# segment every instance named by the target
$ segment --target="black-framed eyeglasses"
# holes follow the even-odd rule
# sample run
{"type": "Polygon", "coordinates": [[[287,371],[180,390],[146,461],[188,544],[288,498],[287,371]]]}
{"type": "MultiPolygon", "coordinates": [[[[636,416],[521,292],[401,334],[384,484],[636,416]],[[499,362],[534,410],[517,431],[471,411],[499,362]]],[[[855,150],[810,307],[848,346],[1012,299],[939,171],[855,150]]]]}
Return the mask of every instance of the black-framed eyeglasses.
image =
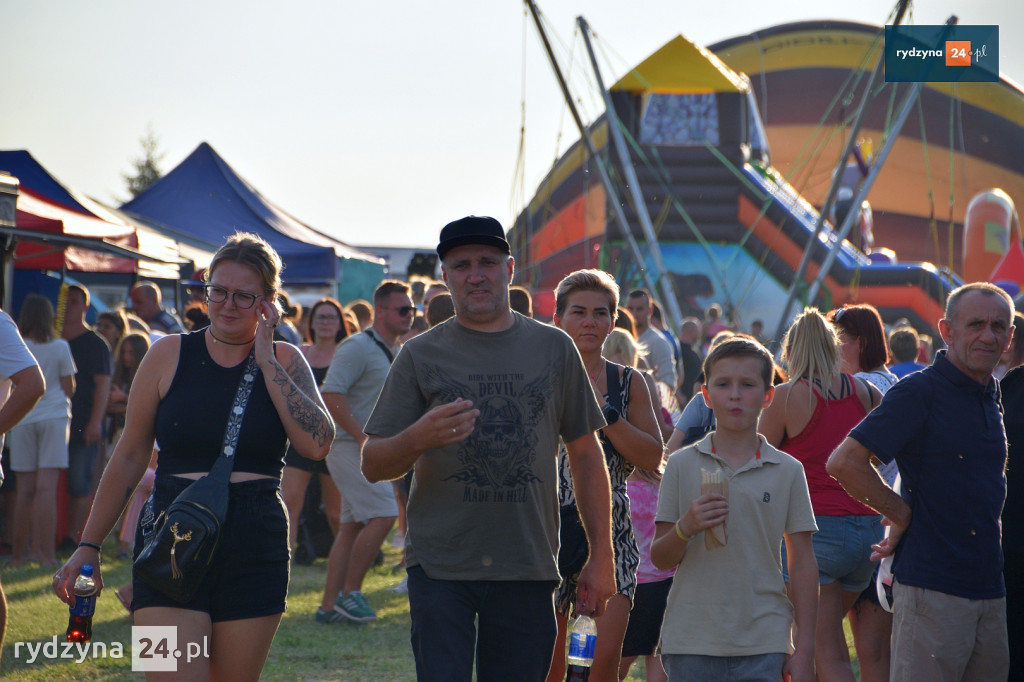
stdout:
{"type": "Polygon", "coordinates": [[[324,315],[318,314],[312,318],[314,322],[342,322],[338,315],[322,314],[324,315]]]}
{"type": "Polygon", "coordinates": [[[407,316],[415,310],[414,306],[405,305],[407,306],[401,306],[396,308],[392,308],[386,307],[383,309],[389,310],[393,310],[397,311],[400,316],[407,316]]]}
{"type": "Polygon", "coordinates": [[[839,308],[835,313],[833,317],[833,322],[839,322],[845,314],[847,309],[845,308],[839,308]]]}
{"type": "Polygon", "coordinates": [[[240,309],[249,309],[254,305],[257,299],[263,296],[247,292],[239,291],[232,292],[222,287],[216,285],[208,284],[203,287],[207,300],[213,303],[220,303],[225,301],[230,293],[232,298],[233,304],[240,309]]]}

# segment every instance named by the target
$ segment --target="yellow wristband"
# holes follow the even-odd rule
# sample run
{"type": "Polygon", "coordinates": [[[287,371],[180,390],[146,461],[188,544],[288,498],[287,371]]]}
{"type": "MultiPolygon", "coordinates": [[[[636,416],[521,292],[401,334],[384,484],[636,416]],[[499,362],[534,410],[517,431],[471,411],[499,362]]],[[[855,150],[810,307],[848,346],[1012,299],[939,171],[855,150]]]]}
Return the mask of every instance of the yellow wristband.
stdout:
{"type": "Polygon", "coordinates": [[[690,542],[691,538],[683,533],[680,528],[678,520],[674,525],[675,531],[678,537],[684,542],[690,542]]]}

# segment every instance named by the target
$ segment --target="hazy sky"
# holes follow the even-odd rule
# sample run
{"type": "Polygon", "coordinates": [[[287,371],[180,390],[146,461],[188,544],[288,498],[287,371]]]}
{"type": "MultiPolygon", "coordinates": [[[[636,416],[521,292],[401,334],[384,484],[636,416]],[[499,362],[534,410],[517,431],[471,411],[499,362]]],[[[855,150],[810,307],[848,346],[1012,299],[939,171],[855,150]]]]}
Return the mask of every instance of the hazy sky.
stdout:
{"type": "MultiPolygon", "coordinates": [[[[205,140],[264,195],[301,220],[355,245],[433,246],[443,223],[470,213],[494,215],[508,227],[560,152],[578,138],[535,30],[516,0],[453,0],[434,2],[266,1],[182,0],[172,3],[108,0],[74,1],[34,0],[5,6],[0,31],[0,149],[27,149],[62,182],[111,204],[128,198],[121,177],[141,150],[139,140],[150,125],[159,138],[166,173],[205,140]],[[525,178],[521,192],[514,181],[525,102],[525,178]]],[[[565,66],[572,48],[575,86],[590,118],[600,113],[596,92],[584,90],[590,69],[575,29],[575,18],[582,13],[596,34],[604,79],[608,85],[679,33],[703,45],[791,21],[827,18],[885,24],[894,6],[889,0],[757,2],[750,0],[695,2],[683,0],[540,0],[540,6],[565,66]]],[[[1024,2],[997,0],[918,0],[911,21],[916,24],[939,24],[955,13],[963,24],[1000,24],[1000,70],[1024,83],[1024,2]]]]}

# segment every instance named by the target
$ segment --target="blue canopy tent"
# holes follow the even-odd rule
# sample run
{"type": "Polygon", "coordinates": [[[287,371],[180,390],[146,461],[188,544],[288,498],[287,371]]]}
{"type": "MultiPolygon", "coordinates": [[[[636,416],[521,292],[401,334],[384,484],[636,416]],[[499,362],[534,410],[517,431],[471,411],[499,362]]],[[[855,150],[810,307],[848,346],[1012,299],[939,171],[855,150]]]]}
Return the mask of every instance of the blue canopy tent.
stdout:
{"type": "Polygon", "coordinates": [[[80,200],[82,197],[68,188],[59,181],[26,150],[1,150],[0,155],[0,168],[18,178],[21,187],[30,189],[34,192],[65,206],[87,213],[93,213],[90,206],[80,200]]]}
{"type": "Polygon", "coordinates": [[[285,265],[282,279],[286,285],[328,285],[342,302],[356,298],[368,298],[386,273],[383,260],[365,253],[309,227],[268,200],[231,168],[208,143],[202,142],[184,161],[138,196],[120,208],[130,216],[138,216],[153,224],[218,244],[237,231],[258,233],[279,252],[285,265]]]}

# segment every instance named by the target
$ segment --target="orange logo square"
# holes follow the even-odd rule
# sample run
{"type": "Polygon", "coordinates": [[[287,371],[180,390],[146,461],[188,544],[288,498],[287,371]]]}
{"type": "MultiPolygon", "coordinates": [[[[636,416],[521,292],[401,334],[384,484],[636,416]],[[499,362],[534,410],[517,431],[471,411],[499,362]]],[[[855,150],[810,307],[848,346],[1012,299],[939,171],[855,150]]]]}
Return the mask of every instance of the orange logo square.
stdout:
{"type": "Polygon", "coordinates": [[[970,41],[946,41],[945,46],[945,66],[971,66],[972,49],[970,41]]]}

